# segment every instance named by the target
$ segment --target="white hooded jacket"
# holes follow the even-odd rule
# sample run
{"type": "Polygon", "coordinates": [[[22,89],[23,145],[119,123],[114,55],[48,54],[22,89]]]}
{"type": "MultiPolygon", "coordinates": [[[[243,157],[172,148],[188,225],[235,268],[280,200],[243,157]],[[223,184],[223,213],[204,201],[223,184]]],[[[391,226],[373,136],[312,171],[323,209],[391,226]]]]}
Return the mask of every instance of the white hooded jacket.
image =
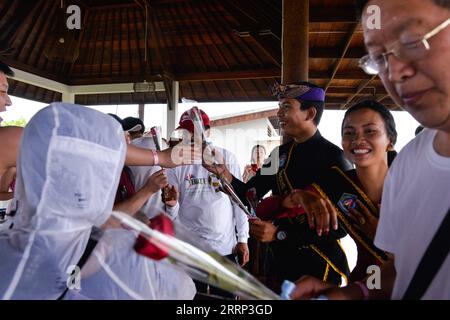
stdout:
{"type": "Polygon", "coordinates": [[[15,195],[16,211],[13,228],[0,232],[0,298],[5,299],[56,299],[64,292],[69,275],[84,251],[92,226],[101,226],[108,218],[111,212],[125,156],[126,145],[122,129],[118,123],[109,116],[85,107],[59,103],[54,103],[38,112],[30,121],[24,131],[21,143],[17,165],[17,179],[15,195]]]}
{"type": "Polygon", "coordinates": [[[133,247],[138,234],[134,231],[123,229],[107,229],[103,234],[81,272],[81,289],[77,295],[77,291],[69,291],[66,299],[124,300],[186,300],[193,299],[196,293],[196,289],[193,281],[185,272],[177,270],[167,259],[156,261],[136,253],[133,247]]]}

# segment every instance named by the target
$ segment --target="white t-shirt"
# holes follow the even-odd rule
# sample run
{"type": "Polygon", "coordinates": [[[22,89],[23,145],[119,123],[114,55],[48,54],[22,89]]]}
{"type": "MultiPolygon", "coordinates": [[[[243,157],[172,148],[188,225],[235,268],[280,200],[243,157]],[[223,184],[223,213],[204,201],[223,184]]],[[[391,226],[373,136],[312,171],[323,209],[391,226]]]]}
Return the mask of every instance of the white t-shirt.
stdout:
{"type": "MultiPolygon", "coordinates": [[[[167,170],[169,184],[176,185],[180,193],[179,200],[179,209],[178,216],[173,216],[174,218],[178,217],[180,223],[203,239],[212,249],[223,255],[231,254],[236,244],[236,235],[238,242],[246,243],[249,236],[249,226],[247,218],[245,214],[238,206],[233,204],[228,196],[222,192],[218,190],[218,178],[209,172],[201,165],[186,165],[167,170]]],[[[227,150],[216,148],[221,152],[224,157],[228,168],[234,176],[240,178],[241,176],[238,164],[236,157],[227,150]]]]}
{"type": "MultiPolygon", "coordinates": [[[[175,207],[165,206],[162,200],[161,192],[157,192],[150,197],[140,210],[142,212],[150,219],[161,213],[161,211],[164,211],[170,215],[172,215],[172,211],[177,209],[178,203],[175,207]]],[[[162,168],[158,166],[131,166],[129,167],[133,174],[134,184],[136,191],[140,190],[147,182],[150,176],[162,168]]],[[[153,139],[150,137],[140,137],[132,141],[132,144],[145,149],[156,150],[156,148],[153,139]]]]}
{"type": "MultiPolygon", "coordinates": [[[[432,146],[436,134],[435,130],[425,129],[400,152],[389,171],[384,187],[380,217],[375,240],[375,245],[384,250],[394,254],[395,258],[396,278],[391,299],[401,299],[405,292],[429,244],[437,231],[450,207],[450,158],[438,155],[432,146]]],[[[446,259],[422,299],[450,299],[450,254],[446,259]]]]}

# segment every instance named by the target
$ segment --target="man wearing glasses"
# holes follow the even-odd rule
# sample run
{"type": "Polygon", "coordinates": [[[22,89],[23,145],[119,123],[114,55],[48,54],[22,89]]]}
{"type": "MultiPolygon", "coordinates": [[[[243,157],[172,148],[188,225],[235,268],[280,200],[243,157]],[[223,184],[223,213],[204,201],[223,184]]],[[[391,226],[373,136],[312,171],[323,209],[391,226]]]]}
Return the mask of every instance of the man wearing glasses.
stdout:
{"type": "Polygon", "coordinates": [[[357,0],[357,6],[362,15],[362,23],[368,55],[360,59],[360,65],[368,74],[378,74],[393,100],[427,128],[402,150],[391,168],[385,183],[379,223],[374,244],[392,254],[392,260],[384,265],[381,271],[381,286],[372,291],[371,281],[353,283],[343,288],[338,288],[310,277],[300,280],[291,298],[308,298],[324,295],[330,299],[450,299],[450,242],[448,237],[450,230],[450,30],[450,0],[357,0]],[[381,14],[381,29],[369,29],[367,22],[373,5],[379,6],[381,14]]]}

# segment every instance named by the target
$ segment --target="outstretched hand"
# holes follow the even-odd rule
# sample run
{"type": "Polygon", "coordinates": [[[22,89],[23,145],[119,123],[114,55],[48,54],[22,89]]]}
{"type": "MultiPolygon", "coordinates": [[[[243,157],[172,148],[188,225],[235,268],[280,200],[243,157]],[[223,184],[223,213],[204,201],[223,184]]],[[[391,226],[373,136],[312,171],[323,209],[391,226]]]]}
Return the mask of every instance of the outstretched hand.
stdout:
{"type": "Polygon", "coordinates": [[[294,300],[308,300],[316,298],[321,295],[328,293],[327,296],[329,298],[337,298],[336,295],[330,294],[330,289],[339,288],[334,285],[323,281],[314,277],[310,276],[304,276],[296,281],[296,286],[294,290],[290,295],[290,298],[294,300]]]}
{"type": "Polygon", "coordinates": [[[232,176],[227,167],[225,159],[221,152],[213,146],[209,145],[205,145],[203,152],[203,167],[210,172],[216,175],[225,179],[230,183],[232,179],[232,176]]]}
{"type": "Polygon", "coordinates": [[[361,232],[368,236],[372,240],[374,240],[377,227],[378,223],[378,218],[373,215],[370,211],[361,201],[357,199],[356,201],[359,209],[350,209],[350,214],[349,216],[354,222],[353,226],[361,232]]]}
{"type": "Polygon", "coordinates": [[[296,205],[301,205],[305,209],[308,220],[308,223],[311,229],[315,228],[318,235],[321,236],[323,233],[328,234],[330,230],[330,225],[335,230],[337,230],[338,226],[337,212],[333,206],[328,200],[323,198],[319,195],[309,191],[299,190],[295,190],[283,200],[283,206],[287,208],[291,208],[296,205]]]}

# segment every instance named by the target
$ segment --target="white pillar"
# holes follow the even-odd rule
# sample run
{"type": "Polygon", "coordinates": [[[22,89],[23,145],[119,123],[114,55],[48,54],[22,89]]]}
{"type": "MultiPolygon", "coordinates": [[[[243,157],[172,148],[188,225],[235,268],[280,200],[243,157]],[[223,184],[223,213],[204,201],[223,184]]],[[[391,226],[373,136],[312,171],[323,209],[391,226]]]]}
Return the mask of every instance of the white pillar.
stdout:
{"type": "Polygon", "coordinates": [[[172,81],[172,86],[170,94],[172,98],[171,101],[168,101],[167,116],[167,122],[166,129],[167,127],[166,136],[168,140],[175,129],[177,126],[179,118],[178,111],[179,89],[179,82],[177,81],[172,81]],[[171,104],[172,101],[172,105],[171,104]]]}
{"type": "Polygon", "coordinates": [[[63,92],[62,93],[62,102],[69,103],[75,104],[75,94],[67,91],[63,92]]]}

